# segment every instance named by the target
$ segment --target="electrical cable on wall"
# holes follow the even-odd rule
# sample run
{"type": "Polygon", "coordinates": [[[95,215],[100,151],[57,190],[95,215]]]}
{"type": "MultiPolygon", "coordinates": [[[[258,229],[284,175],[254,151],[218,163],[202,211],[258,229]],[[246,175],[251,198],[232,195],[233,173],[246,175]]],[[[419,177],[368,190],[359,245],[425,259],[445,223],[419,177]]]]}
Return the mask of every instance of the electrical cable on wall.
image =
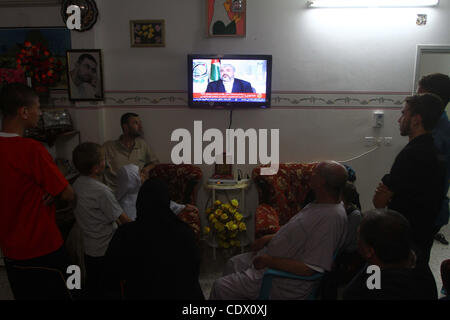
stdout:
{"type": "Polygon", "coordinates": [[[374,151],[380,147],[381,146],[376,146],[376,147],[366,152],[362,153],[362,154],[346,160],[340,161],[336,161],[339,163],[345,163],[355,160],[364,156],[374,151]]]}
{"type": "Polygon", "coordinates": [[[233,109],[231,109],[230,112],[230,120],[228,129],[230,129],[232,124],[232,117],[233,109]]]}

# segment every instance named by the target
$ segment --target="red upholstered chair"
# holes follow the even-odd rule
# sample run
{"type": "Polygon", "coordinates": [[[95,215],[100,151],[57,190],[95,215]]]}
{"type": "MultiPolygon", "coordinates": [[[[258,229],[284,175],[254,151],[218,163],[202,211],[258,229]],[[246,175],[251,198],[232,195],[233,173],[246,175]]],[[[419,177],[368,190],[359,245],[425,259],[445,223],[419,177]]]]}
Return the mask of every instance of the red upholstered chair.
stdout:
{"type": "Polygon", "coordinates": [[[253,170],[252,175],[254,182],[257,187],[259,198],[259,205],[256,210],[255,217],[255,239],[267,234],[273,234],[293,216],[302,209],[307,196],[310,190],[308,182],[311,176],[313,169],[317,163],[303,164],[295,163],[289,164],[280,164],[279,169],[276,175],[260,175],[260,168],[266,166],[261,166],[257,167],[253,170]]]}
{"type": "MultiPolygon", "coordinates": [[[[197,187],[202,177],[202,172],[200,168],[193,165],[185,164],[176,165],[174,164],[157,164],[154,169],[150,171],[149,176],[151,178],[158,178],[167,183],[171,200],[181,204],[191,204],[195,206],[197,195],[197,187]]],[[[198,210],[192,211],[183,210],[178,216],[178,217],[192,227],[193,230],[197,239],[199,239],[201,234],[201,225],[198,210]]]]}

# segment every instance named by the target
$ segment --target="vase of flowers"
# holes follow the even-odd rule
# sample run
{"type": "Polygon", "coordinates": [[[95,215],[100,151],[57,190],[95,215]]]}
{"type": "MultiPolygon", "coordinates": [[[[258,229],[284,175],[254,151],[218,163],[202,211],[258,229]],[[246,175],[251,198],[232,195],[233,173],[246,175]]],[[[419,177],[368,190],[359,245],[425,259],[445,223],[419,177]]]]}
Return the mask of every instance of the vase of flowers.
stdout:
{"type": "Polygon", "coordinates": [[[16,58],[17,69],[22,70],[27,78],[31,79],[32,86],[38,95],[40,96],[41,104],[48,104],[50,92],[48,88],[54,85],[60,80],[63,69],[62,63],[55,58],[47,47],[46,47],[40,43],[34,44],[29,41],[25,41],[22,47],[17,53],[16,58]]]}
{"type": "Polygon", "coordinates": [[[241,247],[241,243],[240,236],[246,232],[247,228],[243,215],[239,211],[239,203],[235,198],[228,203],[223,203],[217,199],[213,205],[206,210],[206,214],[208,218],[208,226],[204,227],[204,234],[212,236],[217,242],[219,248],[232,249],[230,248],[241,247]]]}

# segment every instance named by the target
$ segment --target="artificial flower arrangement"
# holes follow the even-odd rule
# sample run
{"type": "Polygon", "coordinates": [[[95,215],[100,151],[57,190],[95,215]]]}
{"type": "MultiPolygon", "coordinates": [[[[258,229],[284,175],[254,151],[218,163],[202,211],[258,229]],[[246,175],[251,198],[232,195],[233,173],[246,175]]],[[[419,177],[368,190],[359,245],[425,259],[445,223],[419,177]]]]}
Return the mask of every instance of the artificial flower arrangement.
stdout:
{"type": "Polygon", "coordinates": [[[239,203],[235,198],[229,203],[223,203],[217,199],[212,206],[206,210],[209,226],[204,227],[204,234],[212,234],[216,236],[220,248],[240,247],[241,245],[240,241],[238,238],[239,233],[246,231],[247,227],[243,219],[243,215],[238,210],[239,203]]]}
{"type": "Polygon", "coordinates": [[[154,35],[155,30],[152,24],[147,24],[149,25],[142,25],[141,30],[137,31],[136,32],[137,35],[143,39],[150,40],[154,35]]]}
{"type": "Polygon", "coordinates": [[[16,56],[17,69],[22,69],[27,77],[30,77],[34,85],[41,86],[46,86],[46,87],[54,85],[60,80],[63,69],[62,63],[56,59],[46,47],[39,43],[34,45],[29,41],[25,41],[23,46],[16,56]]]}
{"type": "Polygon", "coordinates": [[[14,83],[18,82],[23,83],[25,82],[25,76],[22,70],[16,69],[0,68],[0,84],[14,83]]]}

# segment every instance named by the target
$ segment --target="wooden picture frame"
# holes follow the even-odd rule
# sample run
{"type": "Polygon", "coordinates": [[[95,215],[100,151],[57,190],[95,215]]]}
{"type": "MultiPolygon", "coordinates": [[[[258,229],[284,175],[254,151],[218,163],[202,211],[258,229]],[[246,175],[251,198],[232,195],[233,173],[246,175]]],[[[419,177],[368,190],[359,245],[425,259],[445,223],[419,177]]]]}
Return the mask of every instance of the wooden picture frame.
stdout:
{"type": "Polygon", "coordinates": [[[67,74],[69,94],[69,99],[73,101],[87,101],[104,100],[103,74],[102,63],[102,56],[101,49],[76,49],[72,50],[67,50],[67,74]]]}
{"type": "Polygon", "coordinates": [[[165,20],[130,20],[130,31],[131,47],[165,47],[165,20]]]}
{"type": "Polygon", "coordinates": [[[207,10],[207,37],[246,37],[246,0],[206,0],[207,10]]]}

